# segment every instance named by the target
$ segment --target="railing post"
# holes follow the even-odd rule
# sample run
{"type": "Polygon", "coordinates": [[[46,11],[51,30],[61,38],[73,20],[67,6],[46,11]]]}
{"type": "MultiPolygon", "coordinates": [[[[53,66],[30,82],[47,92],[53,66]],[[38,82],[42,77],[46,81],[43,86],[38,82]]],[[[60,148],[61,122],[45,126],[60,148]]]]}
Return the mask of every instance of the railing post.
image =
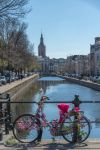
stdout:
{"type": "Polygon", "coordinates": [[[2,119],[3,115],[2,110],[2,102],[0,102],[0,120],[1,118],[0,123],[0,140],[1,142],[3,137],[2,128],[2,119]]]}
{"type": "Polygon", "coordinates": [[[10,94],[7,94],[8,101],[7,105],[7,109],[9,117],[9,121],[11,124],[11,109],[10,98],[10,94]]]}
{"type": "Polygon", "coordinates": [[[4,113],[5,117],[4,115],[5,119],[5,134],[9,134],[8,125],[8,120],[7,116],[8,118],[7,109],[5,109],[5,115],[4,113]]]}
{"type": "Polygon", "coordinates": [[[72,102],[74,105],[74,107],[78,107],[79,109],[81,102],[79,99],[79,95],[75,95],[75,97],[73,101],[72,102]]]}
{"type": "MultiPolygon", "coordinates": [[[[73,143],[77,143],[78,141],[78,131],[79,133],[78,125],[78,121],[77,123],[78,119],[78,114],[79,116],[78,112],[75,113],[74,111],[74,123],[73,127],[74,131],[73,138],[73,143]]],[[[75,95],[74,101],[72,102],[74,105],[74,107],[78,107],[78,109],[81,102],[79,99],[79,95],[75,95]]]]}
{"type": "Polygon", "coordinates": [[[5,123],[5,133],[8,134],[9,134],[9,129],[11,121],[11,114],[10,110],[11,112],[10,105],[10,95],[8,93],[6,99],[7,97],[7,104],[5,112],[5,118],[6,116],[5,123]]]}

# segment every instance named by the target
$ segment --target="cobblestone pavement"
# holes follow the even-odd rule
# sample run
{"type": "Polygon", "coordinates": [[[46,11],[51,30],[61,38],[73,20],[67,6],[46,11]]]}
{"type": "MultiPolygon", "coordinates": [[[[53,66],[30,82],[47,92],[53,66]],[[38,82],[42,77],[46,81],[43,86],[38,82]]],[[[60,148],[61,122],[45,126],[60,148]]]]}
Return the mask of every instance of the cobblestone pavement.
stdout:
{"type": "Polygon", "coordinates": [[[59,140],[54,143],[50,140],[46,140],[41,142],[41,143],[25,145],[26,144],[18,144],[14,146],[4,146],[4,145],[1,141],[0,146],[0,150],[72,150],[70,149],[79,150],[100,150],[100,139],[96,140],[89,140],[81,144],[70,144],[65,142],[67,141],[61,141],[59,140]]]}

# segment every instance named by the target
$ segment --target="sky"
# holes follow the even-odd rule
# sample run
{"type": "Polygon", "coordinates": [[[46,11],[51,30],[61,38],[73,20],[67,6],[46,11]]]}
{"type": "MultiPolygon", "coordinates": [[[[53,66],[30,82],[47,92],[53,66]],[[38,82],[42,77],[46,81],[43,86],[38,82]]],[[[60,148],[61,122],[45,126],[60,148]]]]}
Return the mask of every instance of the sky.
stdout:
{"type": "Polygon", "coordinates": [[[28,37],[31,43],[34,43],[34,52],[37,56],[38,54],[38,47],[40,40],[41,32],[42,32],[44,39],[44,43],[46,47],[46,56],[48,56],[51,58],[66,58],[67,56],[74,55],[86,55],[90,53],[90,44],[94,44],[95,37],[99,37],[100,35],[100,0],[30,0],[30,6],[32,7],[32,11],[29,13],[25,19],[25,21],[28,25],[27,31],[28,37]]]}

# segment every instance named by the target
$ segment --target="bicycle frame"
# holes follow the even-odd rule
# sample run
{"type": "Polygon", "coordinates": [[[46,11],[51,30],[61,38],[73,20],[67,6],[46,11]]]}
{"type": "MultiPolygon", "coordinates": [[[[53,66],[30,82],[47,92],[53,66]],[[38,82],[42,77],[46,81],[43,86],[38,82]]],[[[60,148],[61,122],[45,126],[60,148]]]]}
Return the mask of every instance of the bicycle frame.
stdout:
{"type": "MultiPolygon", "coordinates": [[[[38,107],[36,111],[36,117],[38,118],[45,123],[45,127],[48,126],[52,125],[51,124],[51,122],[48,122],[47,118],[46,120],[46,115],[44,114],[42,109],[43,109],[44,104],[47,98],[46,96],[42,96],[42,97],[39,103],[38,102],[38,107]]],[[[64,122],[65,118],[69,116],[73,113],[78,114],[82,113],[81,112],[79,108],[80,107],[74,107],[71,111],[67,112],[63,112],[63,114],[61,110],[60,113],[61,111],[60,116],[60,117],[64,118],[61,120],[60,119],[58,123],[60,124],[64,122]]]]}
{"type": "Polygon", "coordinates": [[[61,115],[59,118],[59,121],[58,119],[54,120],[53,119],[50,123],[46,118],[45,112],[44,114],[43,112],[43,108],[45,100],[46,102],[46,97],[44,96],[40,99],[42,100],[38,103],[38,107],[35,115],[41,122],[41,126],[45,128],[47,127],[51,127],[50,128],[56,125],[57,128],[60,124],[61,126],[61,122],[62,124],[67,116],[68,118],[69,112],[62,114],[61,115]],[[60,120],[60,118],[61,117],[64,119],[60,120]]]}
{"type": "Polygon", "coordinates": [[[42,127],[48,127],[49,126],[50,127],[51,126],[50,122],[47,121],[46,116],[43,112],[41,107],[40,106],[37,110],[36,115],[37,118],[41,121],[42,127]]]}

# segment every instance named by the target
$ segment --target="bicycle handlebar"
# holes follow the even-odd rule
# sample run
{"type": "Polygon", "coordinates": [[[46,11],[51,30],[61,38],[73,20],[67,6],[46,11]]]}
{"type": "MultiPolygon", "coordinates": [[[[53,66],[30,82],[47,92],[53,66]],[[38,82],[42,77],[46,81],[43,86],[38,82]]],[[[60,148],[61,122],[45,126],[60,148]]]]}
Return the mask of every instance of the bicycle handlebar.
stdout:
{"type": "Polygon", "coordinates": [[[79,109],[80,105],[80,104],[85,103],[100,103],[100,101],[82,101],[79,99],[79,95],[77,98],[76,95],[73,101],[65,101],[67,100],[63,101],[47,101],[45,100],[50,100],[49,97],[45,96],[42,96],[42,97],[39,103],[36,104],[40,105],[41,108],[44,104],[45,103],[49,103],[53,104],[56,103],[54,104],[61,103],[70,103],[74,105],[74,107],[78,107],[79,109]]]}

